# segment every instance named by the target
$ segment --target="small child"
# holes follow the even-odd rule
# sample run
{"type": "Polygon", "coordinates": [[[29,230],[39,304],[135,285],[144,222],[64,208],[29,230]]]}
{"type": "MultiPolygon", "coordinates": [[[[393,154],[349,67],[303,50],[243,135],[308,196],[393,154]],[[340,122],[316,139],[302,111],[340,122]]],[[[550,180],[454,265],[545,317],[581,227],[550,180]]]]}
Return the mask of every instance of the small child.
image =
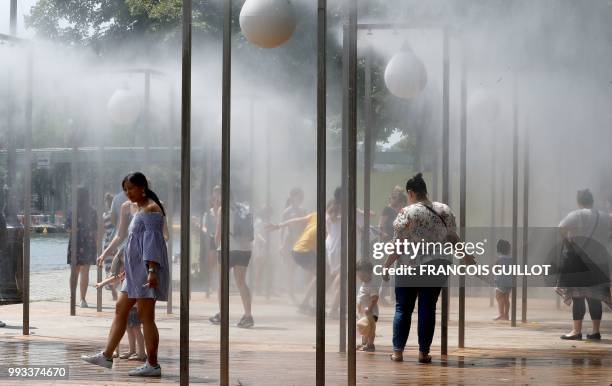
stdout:
{"type": "MultiPolygon", "coordinates": [[[[496,298],[498,305],[498,316],[493,320],[509,320],[509,311],[510,303],[509,298],[513,285],[513,278],[509,275],[496,275],[494,281],[496,288],[496,298]]],[[[496,261],[496,265],[512,265],[511,249],[511,245],[507,240],[501,239],[498,240],[496,248],[498,257],[496,261]]]]}
{"type": "MultiPolygon", "coordinates": [[[[147,357],[146,357],[144,345],[144,339],[141,327],[141,322],[138,317],[137,307],[136,303],[129,311],[128,319],[127,332],[128,336],[129,352],[119,355],[119,344],[113,356],[122,359],[145,361],[147,357]]],[[[113,259],[109,276],[101,282],[96,284],[94,288],[99,288],[108,285],[114,285],[121,282],[125,276],[122,251],[119,251],[113,259]]]]}
{"type": "Polygon", "coordinates": [[[357,298],[357,309],[358,313],[361,318],[357,323],[359,331],[362,335],[362,344],[357,347],[358,351],[375,352],[375,347],[374,343],[376,330],[376,324],[378,320],[379,311],[378,304],[381,281],[380,277],[373,274],[373,267],[372,263],[366,260],[362,260],[357,263],[356,269],[358,278],[361,282],[357,298]]]}
{"type": "Polygon", "coordinates": [[[141,327],[141,322],[138,317],[138,311],[137,306],[135,303],[128,314],[127,336],[128,334],[129,352],[122,353],[118,358],[122,359],[134,360],[143,362],[147,359],[144,347],[144,339],[141,327]]]}

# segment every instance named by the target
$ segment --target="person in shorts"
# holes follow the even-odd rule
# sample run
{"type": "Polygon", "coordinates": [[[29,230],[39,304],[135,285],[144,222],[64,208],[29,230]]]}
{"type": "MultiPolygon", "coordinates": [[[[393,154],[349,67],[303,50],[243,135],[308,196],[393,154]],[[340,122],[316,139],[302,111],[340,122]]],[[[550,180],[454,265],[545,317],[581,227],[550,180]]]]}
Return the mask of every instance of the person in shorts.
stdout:
{"type": "MultiPolygon", "coordinates": [[[[247,269],[251,260],[253,239],[253,228],[252,219],[249,206],[245,203],[234,202],[230,197],[230,237],[229,266],[234,272],[235,283],[238,288],[244,310],[244,314],[235,326],[242,328],[250,328],[254,326],[254,320],[251,312],[252,296],[251,291],[246,282],[247,269]],[[239,227],[243,229],[240,233],[236,226],[238,222],[247,225],[239,227]],[[250,220],[250,228],[248,223],[250,220]]],[[[218,266],[221,267],[221,207],[219,207],[217,215],[217,220],[215,236],[218,249],[219,262],[218,266]]],[[[220,313],[217,313],[208,320],[213,324],[220,324],[221,320],[220,313]]],[[[219,290],[219,306],[221,309],[221,304],[220,287],[219,290]]]]}
{"type": "MultiPolygon", "coordinates": [[[[494,281],[496,288],[495,292],[496,294],[496,299],[498,306],[498,316],[493,320],[509,320],[509,312],[510,302],[509,298],[513,287],[513,278],[509,275],[496,275],[494,281]]],[[[496,248],[498,257],[496,261],[496,265],[512,265],[511,248],[510,244],[507,240],[499,239],[496,248]]]]}

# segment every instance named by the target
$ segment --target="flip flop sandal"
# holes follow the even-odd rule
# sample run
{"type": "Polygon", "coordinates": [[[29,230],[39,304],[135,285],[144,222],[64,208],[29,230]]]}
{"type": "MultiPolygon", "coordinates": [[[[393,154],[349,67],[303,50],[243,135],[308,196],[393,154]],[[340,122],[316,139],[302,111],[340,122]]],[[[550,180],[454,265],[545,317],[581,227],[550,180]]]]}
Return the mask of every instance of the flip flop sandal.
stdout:
{"type": "Polygon", "coordinates": [[[137,354],[135,353],[131,355],[130,356],[128,359],[130,361],[139,361],[143,362],[146,361],[147,357],[146,355],[140,356],[137,354]]]}
{"type": "Polygon", "coordinates": [[[133,355],[135,354],[130,352],[126,352],[124,353],[119,355],[118,358],[121,359],[128,359],[133,355]]]}

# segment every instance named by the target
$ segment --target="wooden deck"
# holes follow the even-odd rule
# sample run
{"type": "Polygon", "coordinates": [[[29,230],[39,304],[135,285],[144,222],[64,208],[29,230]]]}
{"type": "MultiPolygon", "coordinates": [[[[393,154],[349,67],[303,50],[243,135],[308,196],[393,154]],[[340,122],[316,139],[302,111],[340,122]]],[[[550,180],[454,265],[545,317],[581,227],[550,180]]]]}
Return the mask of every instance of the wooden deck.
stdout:
{"type": "MultiPolygon", "coordinates": [[[[357,384],[370,385],[430,384],[585,384],[612,385],[612,313],[605,313],[602,328],[604,339],[600,343],[561,341],[558,336],[568,330],[570,315],[568,308],[557,310],[553,296],[548,299],[530,301],[530,322],[512,329],[508,322],[493,322],[494,310],[485,298],[467,298],[466,349],[457,350],[456,299],[452,299],[448,358],[441,358],[439,354],[439,332],[436,333],[432,365],[419,365],[416,361],[416,331],[411,331],[404,364],[388,361],[390,351],[392,308],[383,306],[378,329],[377,353],[358,353],[357,384]]],[[[21,305],[0,307],[2,320],[9,322],[9,328],[0,329],[0,354],[5,365],[69,365],[70,380],[40,381],[39,384],[114,384],[143,383],[143,379],[131,379],[126,372],[137,364],[120,360],[111,371],[82,363],[79,358],[82,353],[93,352],[103,345],[112,314],[111,302],[105,299],[107,306],[99,315],[94,309],[77,310],[77,317],[68,317],[68,305],[64,302],[37,302],[32,304],[32,336],[22,337],[19,325],[21,305]]],[[[230,378],[233,385],[313,385],[315,379],[314,318],[298,315],[285,298],[262,299],[256,296],[254,304],[255,328],[246,330],[231,327],[230,332],[230,378]]],[[[191,305],[192,309],[190,370],[192,383],[218,384],[218,326],[211,326],[206,320],[215,310],[215,299],[206,299],[201,293],[194,293],[191,305]]],[[[161,338],[160,357],[163,373],[162,379],[146,379],[151,384],[177,384],[179,380],[178,365],[178,314],[166,315],[163,303],[159,309],[158,323],[161,338]]],[[[346,384],[346,355],[338,353],[338,321],[329,320],[327,325],[326,384],[346,384]]],[[[240,316],[241,307],[236,296],[231,297],[231,320],[235,322],[240,316]]],[[[4,377],[0,384],[14,384],[4,377]]],[[[585,327],[588,332],[591,324],[587,320],[585,327]]]]}

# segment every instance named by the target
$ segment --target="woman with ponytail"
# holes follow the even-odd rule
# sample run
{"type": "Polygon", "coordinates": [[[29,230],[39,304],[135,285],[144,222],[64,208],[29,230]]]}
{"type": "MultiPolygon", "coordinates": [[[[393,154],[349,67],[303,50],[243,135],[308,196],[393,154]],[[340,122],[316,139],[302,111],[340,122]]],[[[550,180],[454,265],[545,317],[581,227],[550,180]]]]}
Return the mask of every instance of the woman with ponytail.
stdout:
{"type": "Polygon", "coordinates": [[[136,303],[139,318],[142,323],[148,360],[144,365],[128,373],[133,376],[161,376],[161,368],[157,361],[159,337],[155,321],[155,304],[157,300],[167,301],[169,286],[169,276],[167,251],[165,241],[168,235],[164,207],[155,193],[150,189],[146,177],[139,171],[125,177],[122,183],[122,187],[129,201],[124,203],[121,208],[121,215],[117,234],[98,259],[98,264],[102,264],[106,255],[117,248],[126,240],[124,249],[125,267],[125,277],[117,303],[114,318],[105,350],[97,354],[81,356],[84,361],[111,369],[113,362],[112,355],[125,332],[130,310],[136,303]],[[132,213],[132,202],[136,210],[132,213]]]}

